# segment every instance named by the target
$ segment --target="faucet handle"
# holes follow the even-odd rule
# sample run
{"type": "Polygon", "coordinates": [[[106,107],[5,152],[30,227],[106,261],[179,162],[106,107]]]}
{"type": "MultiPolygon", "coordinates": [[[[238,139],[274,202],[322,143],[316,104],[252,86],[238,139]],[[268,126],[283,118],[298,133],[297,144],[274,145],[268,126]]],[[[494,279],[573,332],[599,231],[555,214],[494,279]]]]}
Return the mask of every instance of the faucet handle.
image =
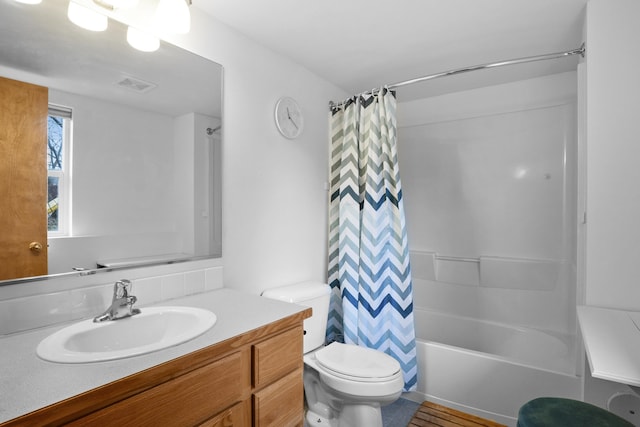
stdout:
{"type": "Polygon", "coordinates": [[[114,298],[119,298],[117,299],[125,298],[129,297],[129,293],[131,290],[132,285],[130,280],[125,279],[121,279],[115,283],[114,288],[114,298]]]}

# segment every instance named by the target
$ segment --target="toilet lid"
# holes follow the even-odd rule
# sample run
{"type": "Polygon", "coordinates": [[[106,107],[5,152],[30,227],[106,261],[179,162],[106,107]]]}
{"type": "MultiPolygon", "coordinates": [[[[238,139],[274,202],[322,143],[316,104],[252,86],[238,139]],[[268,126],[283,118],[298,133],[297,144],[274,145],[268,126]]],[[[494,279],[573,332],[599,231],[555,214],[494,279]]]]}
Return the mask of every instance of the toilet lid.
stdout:
{"type": "Polygon", "coordinates": [[[335,342],[315,352],[317,362],[323,367],[340,374],[358,378],[385,378],[390,377],[396,374],[400,371],[400,365],[398,361],[392,357],[380,351],[354,345],[335,342]]]}

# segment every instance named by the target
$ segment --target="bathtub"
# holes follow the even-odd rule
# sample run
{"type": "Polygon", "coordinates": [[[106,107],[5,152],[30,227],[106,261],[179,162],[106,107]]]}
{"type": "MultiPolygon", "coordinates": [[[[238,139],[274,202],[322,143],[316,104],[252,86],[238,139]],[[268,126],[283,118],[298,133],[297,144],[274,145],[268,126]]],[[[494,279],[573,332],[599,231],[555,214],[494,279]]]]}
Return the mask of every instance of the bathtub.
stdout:
{"type": "Polygon", "coordinates": [[[408,398],[418,401],[427,400],[515,427],[518,409],[529,400],[541,396],[554,396],[581,399],[581,379],[577,375],[575,346],[568,339],[535,330],[457,316],[416,308],[414,312],[416,328],[418,367],[417,391],[409,393],[408,398]]]}

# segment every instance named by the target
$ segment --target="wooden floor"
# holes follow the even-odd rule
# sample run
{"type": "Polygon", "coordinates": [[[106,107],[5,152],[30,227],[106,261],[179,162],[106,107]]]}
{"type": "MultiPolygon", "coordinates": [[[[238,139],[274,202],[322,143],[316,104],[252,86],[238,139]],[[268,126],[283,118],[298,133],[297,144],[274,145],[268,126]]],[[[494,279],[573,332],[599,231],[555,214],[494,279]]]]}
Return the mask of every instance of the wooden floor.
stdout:
{"type": "Polygon", "coordinates": [[[407,427],[507,427],[498,423],[452,409],[433,403],[425,401],[417,410],[407,427]]]}

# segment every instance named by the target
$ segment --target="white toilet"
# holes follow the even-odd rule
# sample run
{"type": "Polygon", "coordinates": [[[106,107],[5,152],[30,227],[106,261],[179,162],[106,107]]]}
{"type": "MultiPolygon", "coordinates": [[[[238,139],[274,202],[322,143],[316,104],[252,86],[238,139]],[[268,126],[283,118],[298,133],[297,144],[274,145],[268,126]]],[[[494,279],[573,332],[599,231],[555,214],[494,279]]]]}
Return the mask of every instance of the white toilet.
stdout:
{"type": "Polygon", "coordinates": [[[313,283],[303,283],[268,290],[261,294],[265,297],[312,307],[313,315],[304,321],[304,387],[307,410],[305,426],[353,427],[382,427],[381,407],[392,403],[400,397],[404,382],[399,362],[383,352],[354,345],[334,342],[324,347],[330,297],[330,288],[327,284],[313,283]]]}

